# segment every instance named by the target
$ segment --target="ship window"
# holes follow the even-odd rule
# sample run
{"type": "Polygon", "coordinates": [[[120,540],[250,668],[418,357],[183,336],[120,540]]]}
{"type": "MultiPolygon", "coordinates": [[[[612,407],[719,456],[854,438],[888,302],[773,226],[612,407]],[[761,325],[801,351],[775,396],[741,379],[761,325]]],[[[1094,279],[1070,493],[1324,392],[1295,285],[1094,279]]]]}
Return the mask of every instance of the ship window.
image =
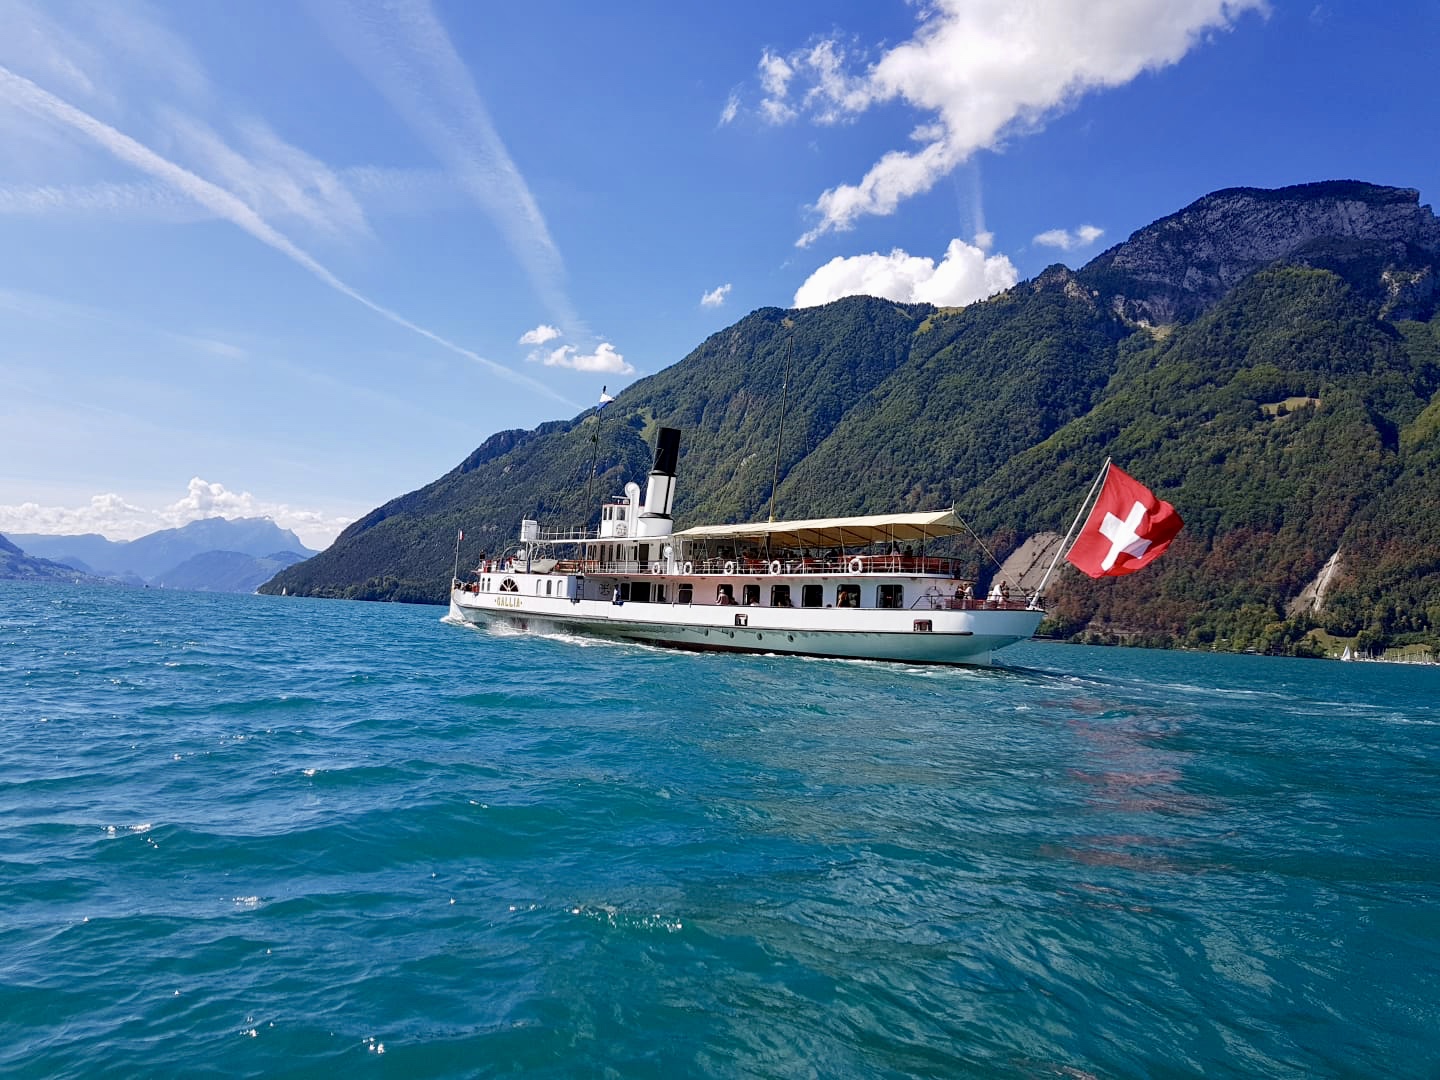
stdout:
{"type": "Polygon", "coordinates": [[[790,584],[778,584],[771,587],[770,606],[775,607],[792,607],[790,584]]]}
{"type": "Polygon", "coordinates": [[[547,596],[553,595],[553,588],[554,584],[553,581],[547,579],[546,583],[546,587],[545,591],[547,596]]]}
{"type": "Polygon", "coordinates": [[[903,585],[897,584],[882,584],[877,587],[877,608],[900,608],[904,607],[903,598],[903,585]]]}
{"type": "Polygon", "coordinates": [[[618,602],[624,602],[631,599],[631,583],[627,581],[622,581],[616,585],[615,592],[615,597],[618,602]]]}
{"type": "Polygon", "coordinates": [[[823,586],[816,583],[802,585],[802,607],[814,608],[823,607],[823,586]]]}
{"type": "Polygon", "coordinates": [[[743,586],[743,598],[742,602],[743,606],[758,606],[760,599],[760,585],[752,583],[748,583],[743,586]]]}
{"type": "Polygon", "coordinates": [[[541,590],[542,582],[537,579],[535,583],[535,593],[538,597],[541,593],[542,589],[541,590]]]}
{"type": "Polygon", "coordinates": [[[733,587],[730,583],[717,584],[716,597],[717,604],[734,604],[733,587]]]}
{"type": "Polygon", "coordinates": [[[851,583],[837,586],[836,600],[835,607],[860,607],[860,588],[858,584],[851,583]]]}
{"type": "Polygon", "coordinates": [[[664,583],[657,582],[652,585],[652,596],[653,602],[662,603],[666,602],[666,589],[664,583]]]}
{"type": "Polygon", "coordinates": [[[688,583],[681,583],[678,587],[678,604],[689,605],[693,603],[693,584],[688,583]]]}
{"type": "Polygon", "coordinates": [[[510,578],[506,578],[502,583],[500,591],[505,592],[518,592],[518,587],[515,581],[510,578]]]}
{"type": "Polygon", "coordinates": [[[630,591],[630,599],[636,602],[648,602],[652,599],[651,582],[647,581],[636,581],[629,583],[630,591]]]}
{"type": "Polygon", "coordinates": [[[638,561],[643,563],[650,561],[650,545],[646,544],[638,545],[638,561]]]}

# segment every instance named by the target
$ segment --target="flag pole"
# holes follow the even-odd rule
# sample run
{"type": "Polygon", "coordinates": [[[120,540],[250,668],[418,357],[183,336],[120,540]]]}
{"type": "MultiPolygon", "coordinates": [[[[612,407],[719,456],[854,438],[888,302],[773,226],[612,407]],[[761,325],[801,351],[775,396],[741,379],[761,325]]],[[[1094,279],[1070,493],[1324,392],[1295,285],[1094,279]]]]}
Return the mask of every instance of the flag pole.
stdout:
{"type": "Polygon", "coordinates": [[[463,530],[457,530],[457,537],[455,543],[454,564],[452,568],[452,583],[451,590],[453,591],[458,580],[458,556],[460,543],[463,538],[463,530]]]}
{"type": "Polygon", "coordinates": [[[1111,459],[1108,455],[1102,466],[1064,538],[1058,548],[1055,556],[1035,592],[1032,603],[1038,607],[1046,585],[1063,555],[1068,552],[1072,536],[1088,509],[1110,467],[1111,459]]]}

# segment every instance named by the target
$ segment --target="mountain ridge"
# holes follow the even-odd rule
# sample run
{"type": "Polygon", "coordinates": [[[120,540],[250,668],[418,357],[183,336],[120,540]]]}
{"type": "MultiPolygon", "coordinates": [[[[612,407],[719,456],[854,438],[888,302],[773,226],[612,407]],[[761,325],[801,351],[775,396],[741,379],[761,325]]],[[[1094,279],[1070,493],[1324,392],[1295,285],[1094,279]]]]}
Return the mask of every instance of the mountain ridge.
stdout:
{"type": "MultiPolygon", "coordinates": [[[[27,555],[70,567],[98,579],[108,579],[131,585],[161,584],[168,575],[173,580],[195,580],[184,574],[175,579],[172,571],[209,552],[224,551],[250,560],[248,571],[239,569],[233,558],[224,563],[226,580],[254,580],[248,588],[227,591],[252,591],[288,562],[272,558],[277,551],[291,551],[299,560],[316,553],[304,546],[293,532],[280,528],[270,518],[202,519],[177,528],[160,530],[130,541],[112,541],[99,534],[47,534],[9,533],[9,540],[27,555]]],[[[185,587],[206,588],[203,580],[185,587]]]]}
{"type": "MultiPolygon", "coordinates": [[[[1238,188],[1215,192],[1133,234],[1075,272],[1058,265],[986,301],[951,310],[855,296],[810,310],[762,308],[706,339],[683,360],[628,387],[603,412],[493,436],[451,473],[362,517],[327,552],[278,574],[262,591],[426,601],[443,599],[457,529],[467,532],[466,560],[510,543],[521,516],[577,525],[594,518],[592,504],[648,469],[649,438],[661,423],[684,430],[676,524],[759,518],[770,502],[784,373],[792,371],[776,497],[781,518],[956,506],[1000,558],[1041,532],[1060,531],[1104,456],[1112,456],[1179,507],[1190,525],[1164,559],[1136,578],[1095,584],[1066,573],[1051,588],[1053,628],[1069,633],[1121,627],[1156,641],[1297,650],[1311,626],[1391,638],[1440,630],[1440,584],[1382,496],[1396,485],[1427,501],[1437,494],[1440,366],[1432,286],[1440,259],[1440,225],[1413,189],[1335,181],[1273,190],[1238,188]],[[1287,614],[1299,591],[1343,549],[1323,610],[1287,614]]],[[[1420,513],[1411,527],[1440,544],[1440,516],[1420,513]]],[[[983,581],[993,571],[974,555],[973,570],[983,581]]]]}

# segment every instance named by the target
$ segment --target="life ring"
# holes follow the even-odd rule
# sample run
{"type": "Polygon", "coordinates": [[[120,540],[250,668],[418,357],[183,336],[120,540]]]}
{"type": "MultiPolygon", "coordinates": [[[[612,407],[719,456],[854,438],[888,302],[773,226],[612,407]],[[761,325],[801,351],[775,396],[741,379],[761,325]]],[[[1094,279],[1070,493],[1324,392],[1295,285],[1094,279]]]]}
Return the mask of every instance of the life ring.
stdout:
{"type": "Polygon", "coordinates": [[[723,573],[727,575],[732,575],[735,573],[736,565],[735,561],[726,561],[723,566],[723,573]]]}
{"type": "Polygon", "coordinates": [[[683,574],[687,576],[693,574],[693,564],[690,560],[683,563],[683,574]]]}
{"type": "Polygon", "coordinates": [[[651,564],[651,573],[658,575],[662,573],[663,563],[656,561],[651,564]]]}
{"type": "Polygon", "coordinates": [[[853,557],[848,565],[848,572],[852,574],[859,574],[863,572],[863,563],[859,556],[853,557]]]}
{"type": "Polygon", "coordinates": [[[777,575],[781,573],[781,564],[779,560],[773,560],[769,565],[769,573],[772,575],[777,575]]]}

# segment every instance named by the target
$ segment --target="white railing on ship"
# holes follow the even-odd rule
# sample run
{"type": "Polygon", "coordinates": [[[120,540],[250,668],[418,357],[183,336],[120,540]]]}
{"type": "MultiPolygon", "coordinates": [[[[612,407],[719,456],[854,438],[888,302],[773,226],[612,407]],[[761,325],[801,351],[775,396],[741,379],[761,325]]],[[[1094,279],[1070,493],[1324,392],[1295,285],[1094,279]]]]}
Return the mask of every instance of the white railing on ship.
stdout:
{"type": "Polygon", "coordinates": [[[707,558],[698,560],[655,561],[644,563],[632,561],[568,560],[556,568],[561,572],[644,575],[648,574],[742,576],[872,575],[923,577],[927,576],[950,579],[962,576],[959,562],[950,559],[896,555],[850,556],[780,560],[707,558]]]}
{"type": "Polygon", "coordinates": [[[576,527],[574,528],[554,528],[541,530],[538,536],[538,542],[545,543],[556,543],[577,542],[586,540],[597,539],[597,533],[584,527],[576,527]]]}

